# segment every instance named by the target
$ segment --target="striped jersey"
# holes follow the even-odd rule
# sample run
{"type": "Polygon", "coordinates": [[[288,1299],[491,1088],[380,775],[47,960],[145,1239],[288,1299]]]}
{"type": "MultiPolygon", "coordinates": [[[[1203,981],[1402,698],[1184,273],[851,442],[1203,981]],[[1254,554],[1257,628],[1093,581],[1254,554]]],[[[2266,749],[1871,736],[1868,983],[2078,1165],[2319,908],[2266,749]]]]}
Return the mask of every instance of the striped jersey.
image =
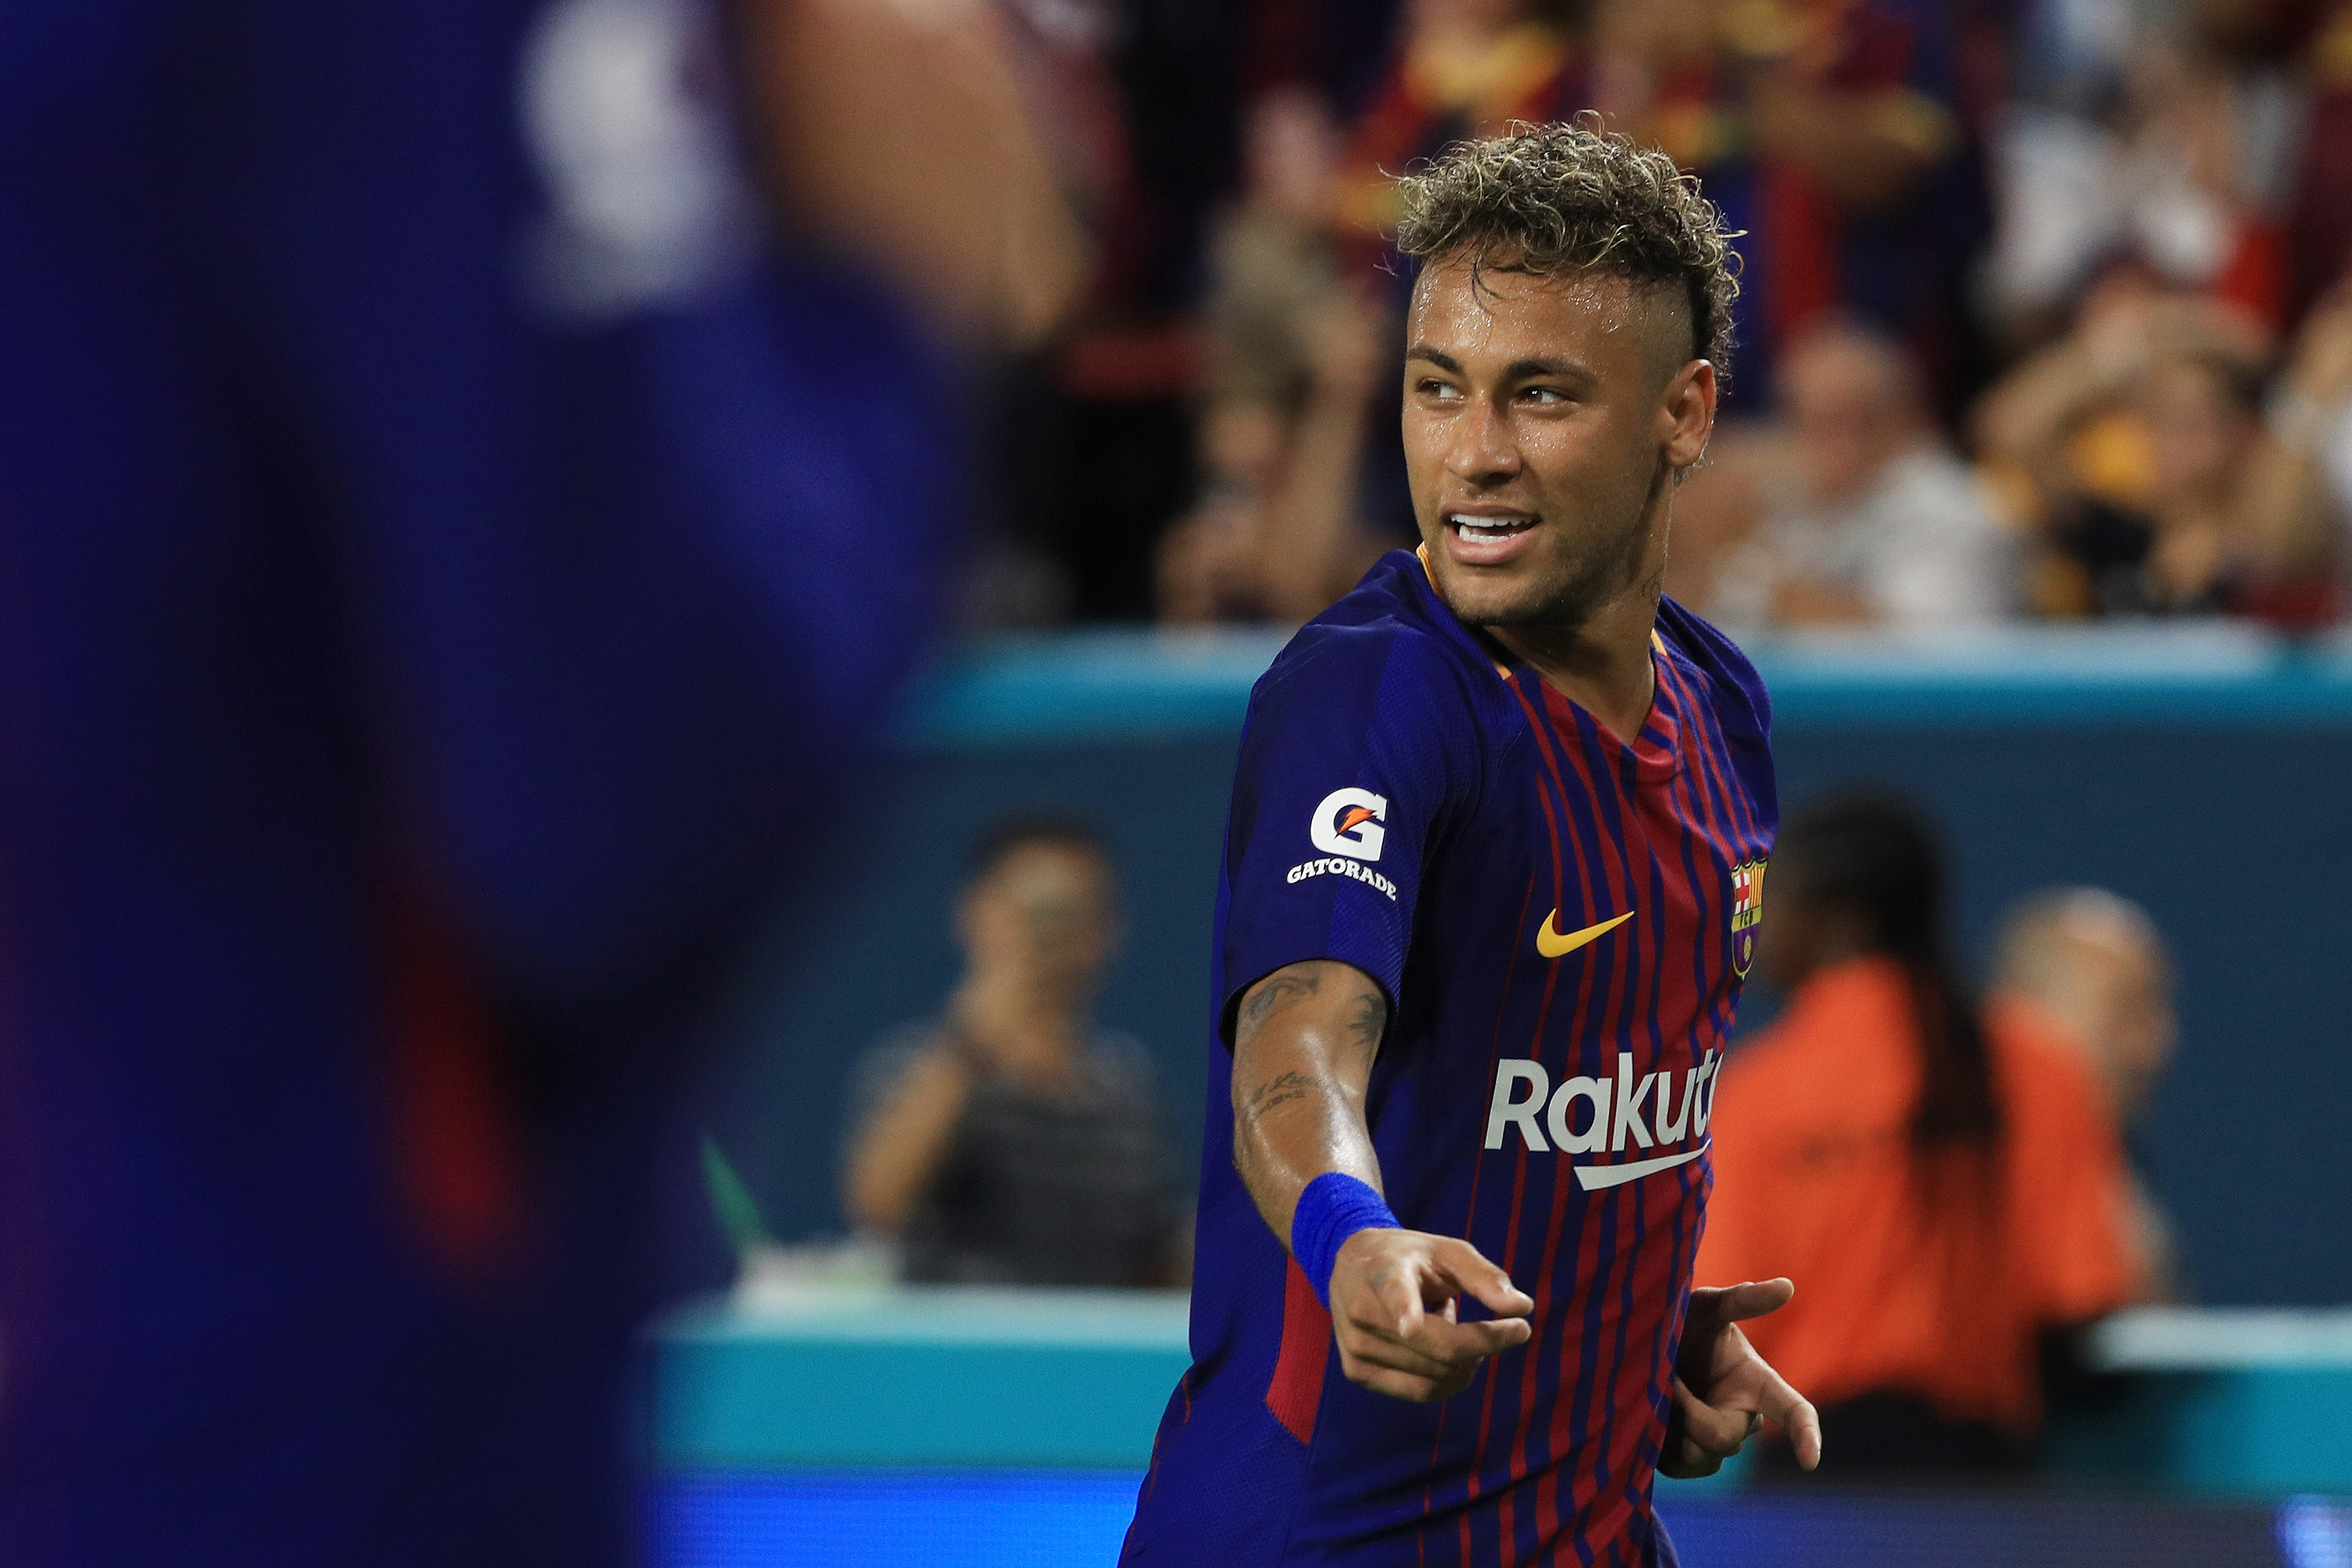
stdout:
{"type": "Polygon", "coordinates": [[[1750,956],[1776,814],[1767,696],[1751,665],[1720,633],[1668,599],[1654,623],[1654,706],[1629,746],[1443,604],[1416,556],[1397,551],[1288,645],[1255,689],[1241,746],[1219,891],[1213,983],[1222,1049],[1212,1054],[1189,1368],[1168,1405],[1122,1561],[1137,1565],[1673,1563],[1650,1497],[1708,1187],[1712,1089],[1750,956]],[[1489,1359],[1463,1394],[1416,1405],[1355,1387],[1342,1373],[1327,1311],[1255,1207],[1233,1164],[1230,1044],[1239,996],[1272,970],[1314,958],[1345,961],[1378,980],[1392,1006],[1364,1107],[1390,1205],[1407,1227],[1466,1238],[1535,1300],[1529,1344],[1489,1359]]]}

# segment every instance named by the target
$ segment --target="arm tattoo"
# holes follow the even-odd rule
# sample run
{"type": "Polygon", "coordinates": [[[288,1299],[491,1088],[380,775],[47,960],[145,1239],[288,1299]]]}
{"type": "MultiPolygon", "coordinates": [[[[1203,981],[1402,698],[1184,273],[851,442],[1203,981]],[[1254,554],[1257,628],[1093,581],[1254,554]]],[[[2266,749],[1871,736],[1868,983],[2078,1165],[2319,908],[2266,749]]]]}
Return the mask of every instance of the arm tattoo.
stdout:
{"type": "Polygon", "coordinates": [[[1367,1062],[1377,1057],[1388,1014],[1385,999],[1378,991],[1366,991],[1359,994],[1357,1012],[1349,1026],[1349,1032],[1367,1062]]]}
{"type": "Polygon", "coordinates": [[[1306,1098],[1319,1091],[1323,1086],[1308,1074],[1293,1070],[1285,1072],[1259,1085],[1248,1097],[1237,1112],[1237,1120],[1245,1128],[1252,1128],[1276,1107],[1306,1098]]]}
{"type": "Polygon", "coordinates": [[[1244,1037],[1254,1031],[1273,1012],[1290,1002],[1318,994],[1320,987],[1320,976],[1310,971],[1303,973],[1278,972],[1245,998],[1238,1015],[1236,1037],[1244,1037]]]}

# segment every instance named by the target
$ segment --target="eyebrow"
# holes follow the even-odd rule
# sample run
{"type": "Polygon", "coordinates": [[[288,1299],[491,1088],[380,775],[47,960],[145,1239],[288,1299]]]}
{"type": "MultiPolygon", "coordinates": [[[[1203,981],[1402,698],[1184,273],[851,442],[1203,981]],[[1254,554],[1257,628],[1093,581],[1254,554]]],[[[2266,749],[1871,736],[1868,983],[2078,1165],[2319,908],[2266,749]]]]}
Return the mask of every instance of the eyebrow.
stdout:
{"type": "MultiPolygon", "coordinates": [[[[1596,379],[1595,373],[1579,362],[1551,357],[1531,357],[1516,360],[1505,368],[1503,379],[1507,384],[1546,377],[1590,382],[1596,379]]],[[[1459,361],[1441,350],[1425,343],[1415,343],[1408,352],[1406,359],[1425,361],[1452,374],[1462,375],[1466,374],[1459,361]]]]}

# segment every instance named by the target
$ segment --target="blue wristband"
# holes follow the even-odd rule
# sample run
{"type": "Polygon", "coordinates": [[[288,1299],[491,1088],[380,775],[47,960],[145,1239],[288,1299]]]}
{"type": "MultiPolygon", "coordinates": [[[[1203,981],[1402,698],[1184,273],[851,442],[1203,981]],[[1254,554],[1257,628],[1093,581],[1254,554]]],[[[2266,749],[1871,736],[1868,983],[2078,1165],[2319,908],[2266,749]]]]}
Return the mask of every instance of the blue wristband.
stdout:
{"type": "Polygon", "coordinates": [[[1377,1191],[1366,1183],[1342,1173],[1331,1172],[1313,1179],[1302,1192],[1294,1213],[1291,1237],[1291,1252],[1321,1302],[1328,1310],[1330,1280],[1339,1252],[1348,1238],[1362,1229],[1400,1228],[1399,1222],[1377,1191]]]}

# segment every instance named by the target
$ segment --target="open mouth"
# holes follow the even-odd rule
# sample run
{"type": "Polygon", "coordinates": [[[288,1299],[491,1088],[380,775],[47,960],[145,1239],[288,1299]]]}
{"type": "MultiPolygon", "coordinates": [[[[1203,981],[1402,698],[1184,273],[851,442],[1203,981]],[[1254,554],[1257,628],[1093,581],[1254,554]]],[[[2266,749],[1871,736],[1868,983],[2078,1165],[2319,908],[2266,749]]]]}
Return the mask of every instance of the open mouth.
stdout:
{"type": "Polygon", "coordinates": [[[1516,555],[1539,520],[1536,515],[1526,513],[1477,513],[1452,510],[1445,514],[1445,530],[1449,542],[1449,553],[1466,565],[1499,565],[1516,555]]]}
{"type": "Polygon", "coordinates": [[[1517,536],[1533,527],[1536,520],[1531,516],[1477,516],[1456,512],[1448,515],[1447,526],[1465,541],[1471,542],[1496,542],[1517,536]]]}

